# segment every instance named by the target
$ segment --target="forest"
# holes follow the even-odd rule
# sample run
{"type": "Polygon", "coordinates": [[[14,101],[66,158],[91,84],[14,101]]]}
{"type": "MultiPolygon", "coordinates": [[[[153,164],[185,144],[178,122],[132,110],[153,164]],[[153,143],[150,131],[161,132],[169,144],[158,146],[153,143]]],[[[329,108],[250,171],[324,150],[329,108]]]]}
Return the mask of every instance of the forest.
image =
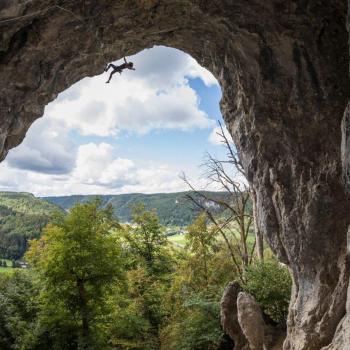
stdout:
{"type": "MultiPolygon", "coordinates": [[[[159,217],[160,223],[165,226],[187,226],[193,221],[200,211],[194,207],[185,199],[189,192],[176,192],[174,193],[157,193],[149,194],[137,193],[113,195],[76,195],[68,196],[42,197],[43,200],[58,206],[64,210],[68,210],[77,203],[81,203],[90,201],[97,197],[101,199],[102,203],[105,205],[111,204],[114,208],[114,212],[121,222],[130,222],[132,219],[132,207],[136,204],[142,202],[146,209],[155,209],[159,217]]],[[[229,194],[225,191],[217,192],[201,191],[208,196],[224,200],[228,200],[229,194]]]]}
{"type": "MultiPolygon", "coordinates": [[[[75,196],[47,197],[39,198],[30,193],[10,192],[0,192],[0,258],[12,260],[21,260],[28,246],[28,240],[40,237],[42,230],[56,211],[66,211],[73,207],[76,203],[84,203],[98,198],[101,202],[102,206],[112,205],[114,214],[121,223],[130,222],[132,219],[132,208],[138,203],[142,202],[146,209],[156,210],[160,223],[174,233],[190,224],[200,212],[200,209],[192,205],[185,197],[192,192],[187,192],[147,194],[103,195],[87,195],[75,196]]],[[[228,196],[226,192],[200,192],[222,200],[227,200],[228,196]]],[[[216,212],[219,213],[223,212],[225,208],[217,208],[216,212]]],[[[206,202],[196,194],[191,193],[204,203],[206,202]]]]}
{"type": "Polygon", "coordinates": [[[42,229],[47,225],[54,212],[63,210],[55,205],[42,200],[29,193],[0,192],[0,258],[14,260],[18,260],[22,258],[28,246],[28,240],[40,237],[42,229]]]}
{"type": "MultiPolygon", "coordinates": [[[[235,265],[228,246],[204,213],[198,216],[188,228],[186,235],[186,244],[183,248],[170,244],[155,212],[147,210],[142,204],[134,206],[132,213],[132,225],[120,224],[114,215],[112,206],[102,206],[99,200],[75,205],[68,213],[56,212],[49,224],[45,227],[40,238],[31,240],[25,257],[30,265],[29,269],[17,271],[11,274],[0,274],[0,349],[48,349],[117,349],[126,350],[137,349],[148,350],[155,349],[180,350],[229,349],[232,343],[222,330],[220,324],[219,309],[220,299],[227,283],[233,280],[239,280],[243,288],[254,296],[265,312],[274,322],[285,324],[290,293],[291,282],[288,270],[277,262],[270,251],[266,248],[264,261],[259,261],[254,254],[246,267],[238,246],[235,250],[235,265]]],[[[227,231],[227,238],[233,243],[236,239],[227,231]]]]}
{"type": "MultiPolygon", "coordinates": [[[[264,241],[256,225],[254,192],[245,181],[236,181],[238,174],[245,175],[239,158],[222,132],[229,159],[221,161],[209,155],[206,160],[208,181],[221,184],[224,191],[220,193],[201,191],[183,175],[183,179],[190,191],[182,193],[180,208],[176,215],[182,211],[190,212],[191,220],[181,232],[184,238],[180,241],[173,240],[157,211],[150,203],[130,202],[130,218],[127,222],[120,220],[116,214],[118,210],[105,198],[81,197],[64,210],[53,204],[28,194],[1,193],[1,220],[3,245],[11,242],[10,238],[19,233],[25,243],[15,245],[12,251],[7,245],[7,258],[22,253],[26,266],[3,267],[0,271],[0,349],[8,350],[158,350],[231,350],[234,346],[232,334],[222,322],[220,305],[225,292],[232,281],[257,302],[262,311],[263,322],[284,338],[291,290],[291,278],[287,267],[279,263],[264,241]]],[[[173,194],[165,209],[179,204],[178,194],[173,194]]]]}

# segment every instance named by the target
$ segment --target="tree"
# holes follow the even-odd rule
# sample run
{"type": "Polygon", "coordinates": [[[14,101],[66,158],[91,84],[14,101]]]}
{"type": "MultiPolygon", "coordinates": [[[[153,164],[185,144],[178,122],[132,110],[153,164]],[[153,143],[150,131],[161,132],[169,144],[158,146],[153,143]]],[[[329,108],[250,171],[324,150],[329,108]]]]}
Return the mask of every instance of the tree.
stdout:
{"type": "Polygon", "coordinates": [[[292,281],[287,267],[282,265],[275,258],[271,258],[262,262],[258,262],[248,268],[245,274],[247,283],[244,288],[247,292],[253,295],[266,314],[270,316],[275,322],[285,323],[287,319],[289,303],[291,294],[292,281]]]}
{"type": "Polygon", "coordinates": [[[78,204],[72,208],[67,216],[46,227],[41,238],[30,242],[30,248],[26,255],[28,261],[40,275],[45,285],[43,296],[47,304],[56,305],[57,309],[67,313],[75,320],[80,333],[79,342],[79,349],[83,350],[96,348],[98,340],[93,335],[98,327],[99,317],[102,317],[105,305],[106,295],[111,292],[113,284],[123,278],[123,267],[121,263],[121,248],[117,237],[112,230],[120,225],[113,218],[111,208],[101,209],[99,200],[82,204],[78,204]]]}
{"type": "Polygon", "coordinates": [[[213,250],[216,240],[213,230],[209,230],[206,222],[208,217],[203,213],[188,227],[187,232],[187,243],[186,247],[191,252],[191,256],[187,259],[190,261],[193,260],[193,269],[196,274],[204,279],[204,285],[206,289],[208,287],[209,279],[209,267],[210,259],[213,254],[213,250]]]}
{"type": "Polygon", "coordinates": [[[127,291],[122,301],[119,295],[115,296],[117,308],[114,320],[119,326],[112,329],[110,338],[115,346],[122,349],[133,349],[152,350],[159,349],[159,330],[166,316],[162,303],[165,294],[170,285],[170,281],[173,264],[168,242],[163,228],[160,224],[156,213],[152,210],[145,210],[144,204],[137,204],[132,211],[133,223],[122,230],[125,241],[124,253],[128,262],[127,271],[127,291]]]}
{"type": "Polygon", "coordinates": [[[223,266],[222,261],[218,258],[224,251],[218,248],[219,243],[214,230],[210,229],[207,224],[207,216],[203,212],[187,229],[187,242],[184,253],[180,255],[176,271],[173,275],[171,287],[163,300],[169,316],[161,331],[161,349],[174,350],[198,350],[203,349],[214,350],[218,349],[223,335],[219,322],[219,303],[222,285],[226,284],[231,277],[232,266],[223,266]],[[224,267],[225,280],[219,282],[216,278],[219,272],[224,267]]]}
{"type": "Polygon", "coordinates": [[[141,203],[133,207],[132,214],[132,218],[133,226],[128,228],[125,232],[125,237],[136,257],[142,261],[151,274],[157,274],[161,272],[167,264],[163,264],[163,260],[167,258],[166,249],[168,242],[164,232],[164,228],[160,225],[158,217],[155,211],[145,210],[145,206],[141,203]]]}
{"type": "Polygon", "coordinates": [[[36,339],[36,334],[37,314],[40,307],[38,298],[39,292],[38,286],[34,284],[31,274],[27,271],[17,271],[12,275],[0,274],[0,349],[32,349],[32,346],[36,339]]]}
{"type": "Polygon", "coordinates": [[[229,194],[229,201],[209,195],[205,192],[197,190],[189,181],[184,174],[182,177],[185,182],[194,193],[186,195],[193,204],[207,214],[208,218],[222,237],[230,253],[231,259],[233,264],[238,271],[240,280],[244,283],[244,272],[251,263],[253,258],[256,245],[258,245],[258,258],[263,260],[263,243],[261,235],[257,225],[254,226],[255,232],[255,240],[250,245],[249,240],[249,236],[256,213],[256,198],[254,192],[248,183],[245,171],[239,155],[231,141],[227,137],[221,124],[218,134],[227,151],[227,159],[222,160],[214,157],[208,153],[204,164],[205,174],[209,182],[218,186],[229,194]],[[220,207],[222,211],[222,215],[218,216],[212,208],[220,207]],[[253,208],[250,207],[253,202],[253,208]],[[208,205],[210,203],[215,205],[208,205]]]}

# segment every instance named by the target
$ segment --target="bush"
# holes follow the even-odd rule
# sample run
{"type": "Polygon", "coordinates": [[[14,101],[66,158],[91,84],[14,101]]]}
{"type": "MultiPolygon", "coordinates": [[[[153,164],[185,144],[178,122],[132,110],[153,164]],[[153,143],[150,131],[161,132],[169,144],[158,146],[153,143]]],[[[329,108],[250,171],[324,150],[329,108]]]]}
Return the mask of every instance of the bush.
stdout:
{"type": "Polygon", "coordinates": [[[269,261],[257,263],[248,268],[245,274],[245,278],[247,282],[244,288],[247,292],[254,296],[256,300],[261,306],[264,312],[277,322],[281,322],[286,321],[291,293],[291,287],[292,281],[288,269],[280,264],[275,260],[269,260],[269,261]]]}
{"type": "Polygon", "coordinates": [[[223,336],[219,320],[219,301],[207,298],[203,295],[195,294],[184,299],[182,304],[172,316],[169,320],[168,324],[162,329],[161,336],[161,350],[217,350],[223,336]]]}

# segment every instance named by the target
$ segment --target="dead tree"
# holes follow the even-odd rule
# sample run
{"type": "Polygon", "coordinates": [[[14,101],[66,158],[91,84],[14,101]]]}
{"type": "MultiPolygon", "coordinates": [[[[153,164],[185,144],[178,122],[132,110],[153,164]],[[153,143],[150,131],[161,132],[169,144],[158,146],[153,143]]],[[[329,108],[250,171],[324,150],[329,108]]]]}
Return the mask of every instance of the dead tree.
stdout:
{"type": "Polygon", "coordinates": [[[217,159],[208,153],[202,166],[204,167],[206,177],[211,184],[216,184],[222,190],[228,193],[228,200],[211,196],[206,192],[196,189],[183,174],[182,178],[192,191],[192,193],[187,195],[194,205],[207,214],[208,218],[222,237],[229,251],[233,263],[241,277],[244,271],[251,263],[256,249],[258,259],[263,259],[263,241],[256,223],[256,199],[254,191],[248,184],[243,166],[238,153],[235,148],[231,140],[227,137],[221,124],[218,134],[227,151],[227,159],[223,160],[217,159]],[[212,208],[208,203],[214,203],[222,209],[223,214],[217,217],[212,208]],[[251,246],[248,242],[248,236],[253,225],[255,232],[255,239],[251,246]]]}

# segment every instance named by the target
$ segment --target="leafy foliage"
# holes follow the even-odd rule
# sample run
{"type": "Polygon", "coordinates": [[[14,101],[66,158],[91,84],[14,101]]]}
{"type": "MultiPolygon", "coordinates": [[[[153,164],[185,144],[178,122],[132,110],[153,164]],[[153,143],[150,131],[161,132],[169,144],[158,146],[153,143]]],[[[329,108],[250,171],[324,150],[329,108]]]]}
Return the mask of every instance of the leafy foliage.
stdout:
{"type": "MultiPolygon", "coordinates": [[[[117,222],[113,220],[111,208],[100,209],[100,203],[96,201],[89,203],[76,205],[61,222],[46,227],[40,240],[32,241],[26,257],[40,276],[46,288],[41,292],[41,297],[50,310],[54,305],[55,310],[61,310],[71,322],[75,321],[79,332],[79,348],[84,349],[95,349],[98,343],[96,334],[92,334],[99,328],[99,323],[106,305],[105,298],[112,290],[113,283],[123,278],[120,247],[117,237],[111,233],[111,229],[118,226],[117,222]]],[[[50,323],[50,318],[45,321],[50,323]]]]}
{"type": "Polygon", "coordinates": [[[159,332],[167,314],[161,303],[165,294],[170,287],[170,274],[173,270],[174,263],[172,257],[170,248],[163,229],[154,211],[147,211],[143,205],[138,205],[133,208],[133,224],[124,228],[121,233],[125,241],[125,246],[127,253],[125,257],[128,262],[127,273],[127,287],[122,299],[116,294],[114,304],[119,306],[113,318],[120,328],[112,327],[111,332],[112,343],[118,345],[120,349],[159,349],[159,332]],[[122,326],[126,320],[128,327],[122,326]]]}
{"type": "MultiPolygon", "coordinates": [[[[34,215],[46,215],[58,211],[59,207],[51,203],[47,203],[47,202],[35,197],[32,193],[18,192],[0,192],[0,205],[6,209],[13,212],[34,215]]],[[[5,213],[0,210],[1,216],[5,213]]]]}
{"type": "Polygon", "coordinates": [[[171,319],[167,326],[163,329],[162,336],[162,349],[177,350],[200,350],[204,349],[211,350],[217,350],[223,336],[219,322],[219,304],[218,300],[210,300],[203,296],[197,296],[192,301],[190,296],[182,306],[181,311],[175,317],[171,319]]]}
{"type": "MultiPolygon", "coordinates": [[[[69,209],[78,203],[85,203],[97,198],[94,196],[74,196],[38,198],[29,193],[0,192],[0,258],[4,258],[18,260],[22,258],[28,247],[28,240],[39,238],[43,229],[52,218],[55,212],[69,209]]],[[[120,218],[121,222],[131,222],[133,218],[132,208],[140,202],[144,203],[145,209],[157,213],[160,224],[167,226],[186,226],[190,224],[199,213],[186,198],[186,192],[162,194],[135,194],[111,195],[99,196],[104,207],[111,205],[114,207],[114,214],[120,218]]],[[[213,192],[210,197],[221,198],[227,196],[227,193],[221,192],[213,192]]],[[[220,207],[214,210],[221,212],[220,207]]]]}
{"type": "MultiPolygon", "coordinates": [[[[0,349],[21,350],[214,350],[232,348],[232,343],[227,343],[219,323],[219,308],[222,292],[227,283],[239,275],[230,262],[230,253],[217,231],[207,224],[207,216],[201,215],[188,227],[185,246],[176,248],[170,244],[154,210],[148,210],[142,205],[133,206],[131,225],[120,225],[113,217],[113,208],[94,201],[75,205],[67,215],[54,215],[39,239],[32,240],[26,257],[32,267],[26,271],[16,271],[12,275],[0,274],[0,349]]],[[[246,289],[255,296],[269,315],[277,321],[284,320],[290,291],[290,278],[286,269],[273,260],[262,264],[253,265],[245,272],[246,289]]]]}
{"type": "Polygon", "coordinates": [[[28,240],[39,237],[42,230],[50,220],[53,214],[57,211],[62,211],[59,207],[41,200],[27,193],[0,192],[0,257],[4,258],[17,260],[21,258],[25,252],[28,246],[28,240]]]}
{"type": "MultiPolygon", "coordinates": [[[[187,236],[188,243],[185,250],[178,260],[178,267],[173,277],[172,287],[167,294],[164,302],[169,311],[170,316],[165,327],[162,330],[161,336],[162,342],[162,349],[176,350],[185,349],[217,349],[223,336],[219,321],[219,304],[221,288],[220,284],[224,285],[227,280],[216,280],[217,270],[221,268],[213,263],[217,261],[214,257],[225,252],[217,249],[219,245],[214,234],[208,227],[206,221],[206,216],[202,214],[189,226],[187,236]]],[[[226,279],[231,274],[226,272],[226,279]]]]}
{"type": "Polygon", "coordinates": [[[280,264],[274,259],[270,259],[265,262],[259,262],[249,267],[245,274],[246,281],[245,290],[249,293],[254,296],[257,301],[262,307],[265,313],[271,317],[275,322],[285,322],[288,314],[288,308],[291,292],[291,287],[292,281],[288,269],[280,264]]]}
{"type": "Polygon", "coordinates": [[[37,287],[33,282],[32,276],[26,272],[16,272],[11,276],[0,274],[0,349],[7,349],[10,344],[10,349],[21,349],[29,348],[36,337],[37,330],[36,327],[36,316],[39,310],[39,304],[38,297],[39,291],[37,287]]]}

